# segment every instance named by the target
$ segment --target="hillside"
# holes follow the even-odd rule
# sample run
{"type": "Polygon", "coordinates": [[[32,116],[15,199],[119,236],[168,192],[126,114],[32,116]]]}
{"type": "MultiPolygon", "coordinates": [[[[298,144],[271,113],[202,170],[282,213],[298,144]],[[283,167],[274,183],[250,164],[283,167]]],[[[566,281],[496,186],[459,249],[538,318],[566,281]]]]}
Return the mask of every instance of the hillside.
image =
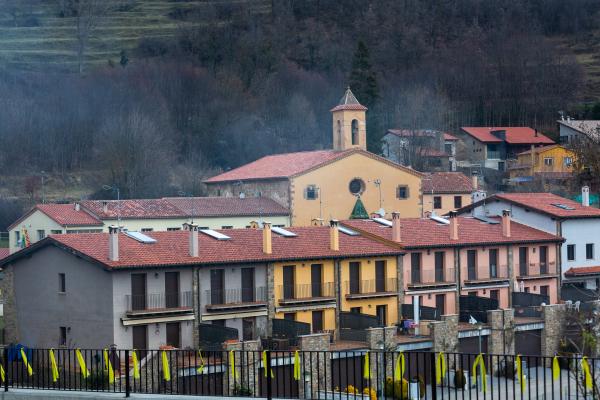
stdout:
{"type": "MultiPolygon", "coordinates": [[[[180,29],[208,24],[215,10],[225,10],[232,7],[243,7],[253,14],[269,14],[271,0],[104,0],[114,4],[105,15],[100,17],[89,40],[89,45],[85,55],[85,66],[102,66],[111,61],[118,65],[121,51],[125,51],[131,60],[135,60],[134,50],[138,47],[141,39],[169,40],[175,38],[180,29]],[[193,12],[195,17],[191,22],[178,16],[193,12]]],[[[4,3],[0,0],[0,65],[11,68],[30,70],[38,70],[50,67],[59,70],[76,71],[78,66],[77,55],[77,21],[74,15],[61,16],[60,1],[42,0],[9,0],[4,3]]]]}

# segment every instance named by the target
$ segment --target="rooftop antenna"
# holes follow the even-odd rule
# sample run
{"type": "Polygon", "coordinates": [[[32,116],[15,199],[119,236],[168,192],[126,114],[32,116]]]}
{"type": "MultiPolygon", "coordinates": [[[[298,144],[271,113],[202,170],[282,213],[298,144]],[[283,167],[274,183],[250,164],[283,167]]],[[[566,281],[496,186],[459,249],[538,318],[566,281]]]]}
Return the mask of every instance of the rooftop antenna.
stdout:
{"type": "Polygon", "coordinates": [[[110,190],[115,191],[116,191],[117,195],[117,208],[118,228],[120,229],[122,228],[121,223],[121,210],[120,193],[120,189],[115,185],[111,186],[107,185],[102,185],[103,190],[110,191],[110,190]]]}

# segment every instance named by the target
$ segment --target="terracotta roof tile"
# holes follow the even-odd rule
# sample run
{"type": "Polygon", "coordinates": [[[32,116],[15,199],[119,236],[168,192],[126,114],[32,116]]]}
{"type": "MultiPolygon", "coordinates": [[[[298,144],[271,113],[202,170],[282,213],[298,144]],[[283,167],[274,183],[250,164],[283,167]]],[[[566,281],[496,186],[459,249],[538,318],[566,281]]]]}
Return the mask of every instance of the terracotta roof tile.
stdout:
{"type": "Polygon", "coordinates": [[[260,215],[267,216],[284,216],[289,215],[289,210],[271,199],[263,197],[248,197],[244,198],[234,197],[195,197],[191,198],[181,197],[176,198],[163,198],[181,210],[184,215],[189,216],[207,217],[230,216],[256,216],[260,215]]]}
{"type": "Polygon", "coordinates": [[[10,254],[10,250],[7,248],[0,248],[0,260],[1,260],[6,257],[10,254]]]}
{"type": "MultiPolygon", "coordinates": [[[[503,237],[501,224],[491,224],[469,217],[458,217],[459,240],[450,240],[450,225],[442,224],[430,219],[410,218],[401,218],[401,231],[402,245],[405,249],[424,247],[459,246],[490,244],[562,241],[560,237],[511,221],[511,237],[503,237]]],[[[348,220],[341,223],[345,226],[390,240],[392,239],[392,229],[372,220],[348,220]]]]}
{"type": "Polygon", "coordinates": [[[16,221],[8,227],[9,230],[20,224],[20,222],[36,211],[39,211],[46,215],[60,225],[65,226],[101,226],[102,222],[82,209],[76,210],[74,204],[38,204],[16,221]]]}
{"type": "Polygon", "coordinates": [[[600,266],[590,266],[588,267],[572,267],[564,273],[567,276],[590,275],[599,274],[600,274],[600,266]]]}
{"type": "Polygon", "coordinates": [[[500,143],[502,140],[490,132],[500,130],[506,131],[506,142],[510,144],[554,144],[555,142],[538,131],[536,137],[536,130],[529,127],[462,127],[461,130],[482,142],[487,143],[500,143]]]}
{"type": "Polygon", "coordinates": [[[459,172],[440,172],[428,174],[423,178],[422,185],[422,190],[424,194],[430,194],[433,189],[433,193],[470,193],[474,191],[472,181],[467,176],[459,172]]]}
{"type": "Polygon", "coordinates": [[[169,201],[162,199],[132,199],[130,200],[90,200],[82,201],[81,205],[88,210],[101,219],[117,219],[119,214],[122,219],[135,218],[173,218],[182,217],[182,211],[169,201]],[[108,208],[104,212],[104,203],[108,208]]]}
{"type": "Polygon", "coordinates": [[[593,207],[584,207],[581,203],[568,199],[559,196],[551,193],[505,193],[501,194],[497,194],[486,199],[486,203],[495,199],[504,200],[515,204],[557,217],[564,218],[573,218],[600,217],[600,209],[593,207]],[[556,206],[555,204],[562,204],[569,207],[573,210],[567,210],[556,206]]]}
{"type": "MultiPolygon", "coordinates": [[[[50,235],[46,240],[65,246],[112,268],[139,266],[186,265],[287,260],[296,260],[347,257],[356,257],[372,255],[395,255],[403,253],[398,246],[387,245],[361,235],[357,236],[350,236],[340,232],[340,251],[332,251],[329,247],[329,227],[296,227],[287,229],[297,234],[297,237],[285,238],[273,232],[272,245],[273,252],[269,256],[262,252],[262,229],[231,229],[219,231],[230,237],[230,240],[217,240],[199,232],[199,257],[195,258],[189,255],[188,239],[189,231],[151,232],[144,233],[158,241],[152,244],[143,244],[123,234],[119,235],[119,262],[108,261],[108,233],[65,235],[50,235]]],[[[24,249],[10,257],[13,258],[28,249],[24,249]]],[[[43,240],[31,246],[42,246],[43,240]]]]}
{"type": "Polygon", "coordinates": [[[446,133],[444,133],[444,140],[449,141],[457,141],[460,140],[456,137],[450,134],[446,133]]]}

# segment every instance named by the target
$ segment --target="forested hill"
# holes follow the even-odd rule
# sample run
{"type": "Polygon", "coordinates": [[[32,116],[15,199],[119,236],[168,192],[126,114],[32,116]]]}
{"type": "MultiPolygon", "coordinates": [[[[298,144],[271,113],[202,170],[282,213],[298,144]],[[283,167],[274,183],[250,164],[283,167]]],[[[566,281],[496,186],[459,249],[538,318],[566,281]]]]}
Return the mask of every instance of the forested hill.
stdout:
{"type": "Polygon", "coordinates": [[[600,98],[597,84],[596,31],[600,1],[590,0],[218,0],[0,0],[0,195],[28,195],[35,201],[35,178],[25,182],[19,177],[40,177],[40,170],[63,186],[51,196],[55,199],[87,196],[105,184],[118,185],[124,196],[153,196],[200,191],[199,179],[217,170],[231,168],[269,153],[328,147],[331,141],[329,108],[337,102],[347,84],[368,108],[368,132],[371,150],[378,151],[378,139],[388,127],[456,129],[462,125],[530,125],[547,131],[554,129],[558,110],[587,114],[580,105],[600,98]]]}

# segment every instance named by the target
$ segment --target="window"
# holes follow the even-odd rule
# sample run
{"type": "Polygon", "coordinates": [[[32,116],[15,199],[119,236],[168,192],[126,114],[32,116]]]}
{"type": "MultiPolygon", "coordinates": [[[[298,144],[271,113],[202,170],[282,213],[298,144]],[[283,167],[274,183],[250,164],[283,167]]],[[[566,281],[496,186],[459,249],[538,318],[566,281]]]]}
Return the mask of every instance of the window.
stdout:
{"type": "Polygon", "coordinates": [[[66,277],[65,273],[59,273],[59,293],[66,293],[66,277]]]}
{"type": "Polygon", "coordinates": [[[360,262],[349,262],[349,294],[360,294],[360,262]]]}
{"type": "Polygon", "coordinates": [[[565,157],[564,156],[563,161],[564,166],[569,167],[572,165],[573,161],[572,157],[565,157]]]}
{"type": "Polygon", "coordinates": [[[316,185],[308,185],[305,190],[305,198],[308,200],[316,200],[318,197],[318,189],[316,185]]]}
{"type": "Polygon", "coordinates": [[[295,265],[284,265],[283,268],[283,299],[295,299],[295,265]]]}
{"type": "Polygon", "coordinates": [[[317,311],[313,311],[312,314],[312,333],[318,333],[323,331],[323,312],[324,311],[321,310],[317,311]]]}
{"type": "Polygon", "coordinates": [[[359,143],[359,124],[358,120],[354,119],[351,123],[351,135],[352,145],[358,145],[359,143]]]}
{"type": "Polygon", "coordinates": [[[433,199],[433,208],[436,209],[441,209],[442,207],[442,197],[440,196],[434,196],[433,199]]]}
{"type": "Polygon", "coordinates": [[[242,334],[243,340],[253,340],[254,338],[254,319],[252,318],[243,318],[242,321],[242,334]]]}
{"type": "Polygon", "coordinates": [[[454,196],[454,208],[457,209],[462,207],[462,196],[454,196]]]}
{"type": "Polygon", "coordinates": [[[295,321],[296,319],[296,313],[284,313],[284,319],[286,320],[295,321]]]}
{"type": "Polygon", "coordinates": [[[351,313],[360,314],[361,312],[361,307],[351,307],[350,310],[351,313]]]}
{"type": "Polygon", "coordinates": [[[445,315],[445,294],[436,294],[435,299],[435,305],[437,312],[438,315],[445,315]]]}
{"type": "Polygon", "coordinates": [[[544,160],[544,165],[547,166],[552,166],[554,161],[554,158],[552,157],[545,157],[544,160]]]}
{"type": "Polygon", "coordinates": [[[39,240],[41,240],[45,238],[45,230],[37,230],[38,241],[39,240]]]}
{"type": "Polygon", "coordinates": [[[387,305],[377,305],[376,308],[376,314],[378,321],[381,326],[387,326],[387,305]]]}
{"type": "Polygon", "coordinates": [[[365,186],[365,184],[363,180],[359,178],[355,178],[349,182],[349,190],[353,195],[362,194],[360,193],[364,192],[365,186]]]}
{"type": "Polygon", "coordinates": [[[497,278],[498,276],[498,249],[489,249],[489,277],[492,278],[497,278]]]}
{"type": "Polygon", "coordinates": [[[594,259],[594,244],[592,243],[587,243],[586,246],[586,259],[590,260],[593,259],[594,259]]]}
{"type": "Polygon", "coordinates": [[[178,231],[182,229],[178,227],[170,227],[172,228],[167,228],[167,231],[178,231]]]}
{"type": "Polygon", "coordinates": [[[434,268],[435,274],[435,282],[444,282],[444,268],[445,252],[443,251],[437,251],[439,252],[435,252],[434,256],[435,270],[434,268]]]}
{"type": "Polygon", "coordinates": [[[525,293],[530,293],[530,288],[529,287],[525,287],[524,289],[525,293]]]}
{"type": "Polygon", "coordinates": [[[152,232],[153,230],[153,228],[143,228],[142,227],[141,232],[152,232]]]}
{"type": "Polygon", "coordinates": [[[60,327],[59,330],[59,346],[66,346],[67,344],[67,328],[65,327],[60,327]]]}
{"type": "Polygon", "coordinates": [[[574,244],[570,244],[568,245],[567,246],[567,260],[570,261],[574,261],[576,257],[575,256],[575,246],[574,244]]]}
{"type": "Polygon", "coordinates": [[[477,291],[471,291],[467,293],[469,297],[470,296],[477,296],[477,291]]]}
{"type": "Polygon", "coordinates": [[[421,253],[411,253],[411,283],[415,284],[416,283],[421,283],[421,253]]]}
{"type": "Polygon", "coordinates": [[[467,259],[468,279],[471,280],[476,280],[477,278],[477,250],[467,250],[467,259]]]}
{"type": "Polygon", "coordinates": [[[549,286],[547,285],[541,285],[540,288],[540,294],[543,295],[548,296],[549,294],[549,286]]]}
{"type": "Polygon", "coordinates": [[[51,234],[61,234],[63,233],[62,230],[51,230],[51,234]]]}
{"type": "Polygon", "coordinates": [[[13,232],[15,233],[15,241],[17,246],[20,245],[20,232],[18,231],[13,232]]]}
{"type": "Polygon", "coordinates": [[[499,301],[499,290],[497,289],[492,289],[494,290],[490,290],[490,299],[496,300],[499,301]]]}
{"type": "Polygon", "coordinates": [[[397,188],[396,195],[398,199],[408,199],[409,197],[409,190],[408,186],[404,185],[399,185],[397,188]]]}
{"type": "Polygon", "coordinates": [[[453,145],[450,143],[445,143],[444,145],[445,151],[447,155],[452,156],[454,154],[453,149],[453,145]]]}
{"type": "Polygon", "coordinates": [[[386,261],[382,260],[376,260],[375,263],[375,290],[379,293],[386,292],[386,289],[393,289],[386,287],[386,261]]]}
{"type": "Polygon", "coordinates": [[[233,226],[229,225],[224,225],[226,226],[221,226],[221,229],[233,229],[233,226]]]}

